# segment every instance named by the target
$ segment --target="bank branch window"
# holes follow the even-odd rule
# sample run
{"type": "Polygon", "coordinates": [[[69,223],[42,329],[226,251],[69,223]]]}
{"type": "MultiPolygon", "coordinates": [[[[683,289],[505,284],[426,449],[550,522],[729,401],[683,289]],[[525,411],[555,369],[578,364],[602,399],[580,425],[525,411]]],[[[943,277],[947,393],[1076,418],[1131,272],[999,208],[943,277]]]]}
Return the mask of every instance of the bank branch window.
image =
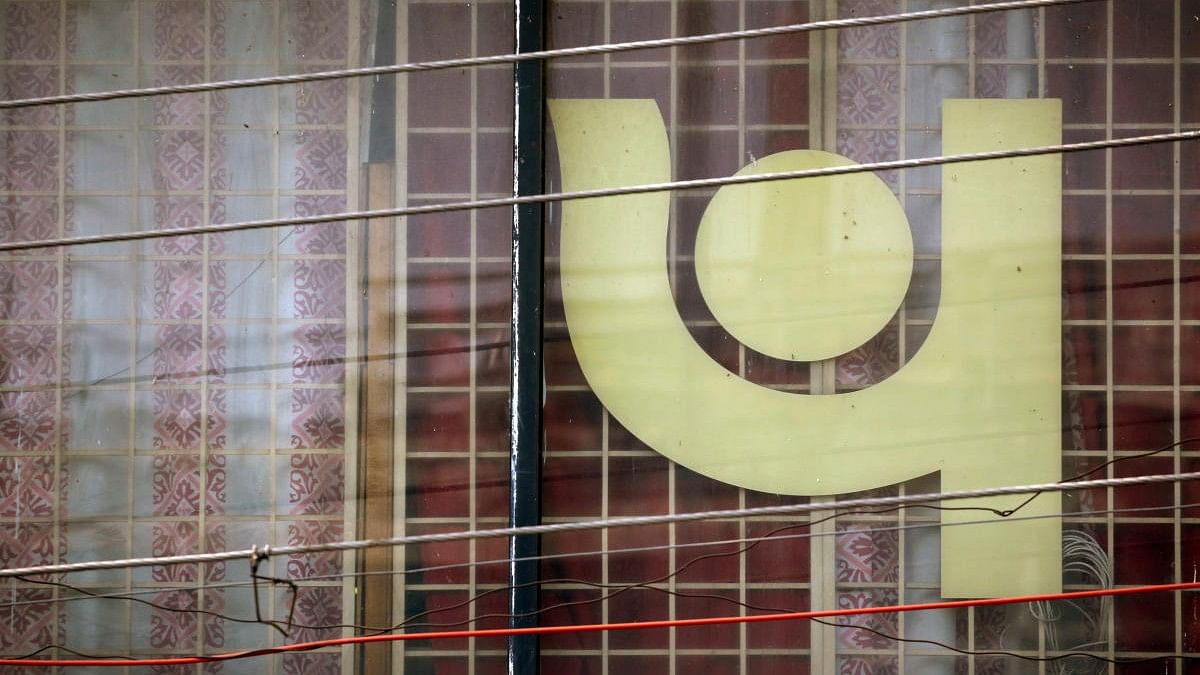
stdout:
{"type": "Polygon", "coordinates": [[[1200,432],[1200,0],[482,0],[0,0],[0,654],[13,672],[200,672],[480,674],[779,673],[1191,673],[1200,657],[1197,580],[1200,432]]]}

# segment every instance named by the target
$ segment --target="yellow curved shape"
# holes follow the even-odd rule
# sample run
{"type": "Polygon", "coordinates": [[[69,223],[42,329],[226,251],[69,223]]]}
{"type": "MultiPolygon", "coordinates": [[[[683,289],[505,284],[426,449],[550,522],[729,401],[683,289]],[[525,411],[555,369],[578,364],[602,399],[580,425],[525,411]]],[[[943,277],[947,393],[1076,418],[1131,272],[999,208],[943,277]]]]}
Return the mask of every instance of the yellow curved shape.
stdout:
{"type": "MultiPolygon", "coordinates": [[[[670,195],[665,192],[566,202],[563,207],[561,279],[566,317],[575,351],[589,384],[612,415],[649,446],[692,470],[725,482],[760,491],[798,495],[830,495],[876,488],[938,471],[944,491],[1059,480],[1060,427],[1060,159],[1050,156],[944,166],[941,303],[935,324],[919,353],[893,377],[868,389],[836,395],[806,396],[772,390],[736,377],[714,361],[693,341],[676,310],[668,278],[666,249],[670,195]]],[[[662,116],[650,100],[559,100],[549,103],[566,191],[669,181],[669,150],[662,116]]],[[[942,585],[945,596],[989,597],[1016,593],[1057,591],[1060,587],[1060,521],[1051,519],[943,529],[942,585]]],[[[1058,101],[946,101],[943,146],[950,153],[1058,143],[1061,129],[1058,101]]],[[[1022,515],[1054,514],[1060,509],[1058,495],[1042,495],[1022,515]]],[[[956,502],[956,506],[1010,507],[1021,500],[1009,497],[956,502]]],[[[981,519],[979,512],[943,512],[943,522],[981,519]]]]}
{"type": "MultiPolygon", "coordinates": [[[[890,188],[874,174],[860,174],[722,186],[703,214],[696,243],[695,262],[697,281],[712,315],[739,341],[762,354],[793,361],[817,361],[843,355],[874,337],[891,320],[905,296],[912,270],[913,246],[908,220],[890,188]]],[[[761,158],[737,173],[743,175],[826,168],[854,163],[843,156],[816,150],[789,150],[761,158]]]]}

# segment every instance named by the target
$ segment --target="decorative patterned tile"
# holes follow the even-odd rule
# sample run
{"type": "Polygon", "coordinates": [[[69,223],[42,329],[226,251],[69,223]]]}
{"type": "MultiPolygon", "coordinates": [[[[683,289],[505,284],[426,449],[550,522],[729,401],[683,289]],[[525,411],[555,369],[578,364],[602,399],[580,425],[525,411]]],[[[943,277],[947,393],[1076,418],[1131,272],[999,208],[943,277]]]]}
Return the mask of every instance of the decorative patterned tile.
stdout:
{"type": "MultiPolygon", "coordinates": [[[[309,521],[301,520],[287,523],[287,541],[289,546],[303,546],[338,541],[345,538],[344,526],[341,522],[327,521],[309,521]]],[[[341,574],[343,556],[341,552],[330,551],[303,555],[289,556],[286,564],[287,576],[295,579],[341,574]]]]}
{"type": "Polygon", "coordinates": [[[153,53],[156,60],[171,61],[203,61],[205,57],[205,27],[207,23],[206,12],[207,3],[199,3],[188,0],[156,0],[149,5],[153,10],[152,27],[153,53]]]}
{"type": "Polygon", "coordinates": [[[11,607],[0,615],[0,650],[6,653],[26,652],[56,641],[58,617],[53,596],[53,590],[15,588],[5,592],[6,601],[13,603],[21,603],[19,607],[11,607]]]}
{"type": "Polygon", "coordinates": [[[839,528],[836,545],[837,549],[837,581],[844,583],[857,583],[872,582],[897,583],[899,576],[899,538],[897,532],[872,532],[872,524],[853,524],[839,528]]]}
{"type": "Polygon", "coordinates": [[[347,182],[347,140],[344,131],[319,129],[301,131],[287,137],[283,143],[284,147],[281,151],[281,175],[290,177],[290,187],[296,189],[345,189],[347,182]]]}
{"type": "Polygon", "coordinates": [[[30,392],[14,392],[0,393],[0,450],[22,452],[46,452],[54,448],[55,416],[55,396],[53,392],[42,391],[30,392]]]}
{"type": "Polygon", "coordinates": [[[152,494],[153,516],[199,516],[201,494],[198,456],[173,454],[153,457],[150,489],[152,494]]]}
{"type": "Polygon", "coordinates": [[[340,514],[344,511],[345,489],[344,460],[338,455],[293,454],[290,458],[287,482],[287,511],[292,514],[313,515],[333,515],[340,514]]]}
{"type": "Polygon", "coordinates": [[[8,130],[0,132],[0,150],[5,158],[5,162],[0,168],[0,189],[7,190],[52,191],[57,189],[59,157],[59,147],[56,132],[25,130],[21,131],[8,130]]]}
{"type": "Polygon", "coordinates": [[[0,9],[3,13],[6,29],[0,42],[0,56],[6,60],[55,60],[58,56],[58,42],[60,19],[58,3],[19,1],[5,3],[0,9]]]}
{"type": "Polygon", "coordinates": [[[340,384],[344,381],[346,369],[346,333],[344,324],[334,324],[323,323],[299,325],[292,332],[292,381],[296,384],[340,384]]]}
{"type": "MultiPolygon", "coordinates": [[[[863,589],[865,590],[839,591],[836,605],[840,609],[854,609],[875,606],[896,604],[898,600],[897,590],[892,589],[863,589]]],[[[840,647],[846,649],[887,649],[894,646],[893,642],[875,634],[848,627],[837,629],[837,642],[840,647]]],[[[895,614],[876,614],[851,616],[842,619],[843,623],[852,626],[865,626],[892,635],[897,634],[897,619],[895,614]]]]}
{"type": "Polygon", "coordinates": [[[341,61],[346,59],[348,48],[348,4],[342,0],[295,0],[289,7],[287,27],[293,52],[291,57],[301,61],[312,60],[341,61]]]}
{"type": "Polygon", "coordinates": [[[203,131],[198,130],[164,130],[149,132],[149,141],[154,152],[149,179],[150,185],[157,190],[197,190],[203,188],[204,158],[205,143],[203,131]]]}
{"type": "MultiPolygon", "coordinates": [[[[900,32],[897,26],[890,25],[846,29],[838,31],[838,40],[839,56],[846,60],[861,59],[892,59],[899,58],[900,32]]],[[[839,17],[846,18],[851,17],[874,16],[896,13],[899,9],[898,0],[840,0],[838,8],[839,17]]]]}
{"type": "Polygon", "coordinates": [[[0,523],[0,558],[7,567],[19,567],[51,564],[55,562],[54,527],[52,523],[0,523]]]}
{"type": "Polygon", "coordinates": [[[900,100],[900,74],[898,65],[841,65],[838,69],[838,125],[877,126],[891,127],[898,124],[900,100]]]}
{"type": "Polygon", "coordinates": [[[43,517],[53,516],[55,512],[55,503],[57,498],[54,461],[52,457],[44,455],[34,456],[8,456],[0,457],[0,516],[14,518],[43,517]]]}
{"type": "MultiPolygon", "coordinates": [[[[293,250],[297,253],[314,255],[329,254],[344,254],[346,250],[346,226],[344,222],[330,223],[296,227],[287,244],[286,250],[293,250]]],[[[346,208],[345,197],[341,195],[303,195],[295,197],[293,205],[293,214],[299,217],[313,216],[344,212],[346,208]]]]}
{"type": "Polygon", "coordinates": [[[46,238],[55,235],[58,221],[56,198],[52,196],[9,195],[0,197],[0,241],[5,242],[26,241],[46,238]]]}
{"type": "Polygon", "coordinates": [[[346,265],[344,260],[319,259],[321,260],[299,260],[286,266],[283,271],[287,276],[284,290],[291,294],[291,304],[292,316],[296,318],[317,318],[338,319],[345,318],[346,300],[346,265]]]}
{"type": "MultiPolygon", "coordinates": [[[[58,93],[58,67],[51,65],[0,65],[0,96],[7,100],[14,99],[50,96],[58,93]]],[[[11,110],[0,112],[0,124],[23,125],[48,125],[57,123],[57,114],[55,106],[43,106],[25,109],[11,110]]]]}
{"type": "Polygon", "coordinates": [[[0,385],[25,386],[45,385],[54,383],[57,370],[57,334],[54,326],[6,325],[0,327],[0,385]]]}
{"type": "Polygon", "coordinates": [[[52,320],[58,318],[57,282],[58,276],[56,263],[49,261],[14,261],[0,263],[0,318],[8,320],[52,320]]]}

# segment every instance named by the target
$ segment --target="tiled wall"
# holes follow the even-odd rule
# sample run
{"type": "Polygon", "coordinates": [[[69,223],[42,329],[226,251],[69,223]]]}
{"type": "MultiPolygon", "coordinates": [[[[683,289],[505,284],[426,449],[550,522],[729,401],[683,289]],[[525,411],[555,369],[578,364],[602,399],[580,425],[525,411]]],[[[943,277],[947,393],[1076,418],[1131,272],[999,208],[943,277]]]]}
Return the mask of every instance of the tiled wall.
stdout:
{"type": "MultiPolygon", "coordinates": [[[[36,251],[0,260],[2,432],[3,565],[217,551],[263,543],[300,544],[346,538],[349,452],[346,391],[348,243],[343,223],[311,227],[36,251]]],[[[3,115],[0,132],[0,230],[7,241],[196,225],[346,210],[353,201],[353,84],[342,81],[37,109],[3,115]]],[[[180,83],[358,64],[358,3],[316,0],[298,2],[143,0],[75,2],[12,0],[0,3],[0,85],[6,98],[180,83]]],[[[252,596],[244,589],[199,589],[246,578],[248,564],[236,563],[76,574],[65,580],[98,593],[163,589],[138,596],[165,609],[109,600],[5,607],[0,649],[15,654],[55,642],[92,654],[206,652],[261,645],[276,638],[268,628],[164,608],[198,609],[253,618],[252,596]]],[[[336,580],[307,583],[295,599],[298,624],[339,624],[344,616],[342,583],[336,580]]],[[[343,556],[329,554],[275,561],[274,574],[307,577],[340,572],[343,556]]],[[[278,657],[271,667],[287,672],[339,672],[337,652],[278,657]]],[[[21,582],[5,582],[17,599],[60,598],[68,592],[21,582]]],[[[284,614],[288,597],[264,588],[261,596],[271,614],[284,614]]],[[[335,629],[295,629],[291,639],[333,636],[335,629]]],[[[261,666],[212,665],[207,670],[232,672],[261,666]]]]}

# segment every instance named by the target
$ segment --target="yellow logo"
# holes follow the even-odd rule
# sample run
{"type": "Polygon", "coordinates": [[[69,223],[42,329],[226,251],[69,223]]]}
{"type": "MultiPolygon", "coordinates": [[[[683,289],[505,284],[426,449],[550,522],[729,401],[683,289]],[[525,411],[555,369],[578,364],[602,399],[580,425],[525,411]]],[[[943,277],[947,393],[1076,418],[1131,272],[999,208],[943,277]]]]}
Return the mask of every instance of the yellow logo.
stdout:
{"type": "MultiPolygon", "coordinates": [[[[692,339],[677,312],[667,277],[668,192],[565,202],[563,209],[561,275],[564,305],[572,342],[587,381],[613,416],[652,448],[698,473],[745,488],[794,495],[832,495],[880,487],[938,471],[943,491],[1046,482],[1060,479],[1060,274],[1061,163],[1057,155],[948,165],[943,167],[941,301],[931,333],[918,353],[895,376],[864,390],[818,397],[777,391],[741,379],[712,360],[692,339]]],[[[717,320],[746,345],[777,358],[805,361],[829,358],[853,349],[876,333],[898,309],[912,270],[912,239],[904,213],[888,188],[873,174],[864,174],[725,186],[713,198],[701,222],[695,262],[702,291],[717,320]]],[[[577,190],[669,181],[670,159],[665,125],[653,100],[557,100],[550,103],[565,190],[577,190]]],[[[946,597],[985,597],[1061,590],[1061,522],[1055,518],[952,527],[982,517],[978,511],[943,511],[942,590],[946,597]]],[[[1061,106],[1053,100],[948,100],[944,102],[943,149],[950,154],[1054,144],[1061,138],[1061,106]]],[[[833,166],[851,162],[831,153],[797,149],[763,158],[741,174],[833,166]]],[[[1021,516],[1058,514],[1059,496],[1046,493],[1021,512],[1021,516]]],[[[1012,507],[1019,497],[956,501],[954,506],[1012,507]]]]}

